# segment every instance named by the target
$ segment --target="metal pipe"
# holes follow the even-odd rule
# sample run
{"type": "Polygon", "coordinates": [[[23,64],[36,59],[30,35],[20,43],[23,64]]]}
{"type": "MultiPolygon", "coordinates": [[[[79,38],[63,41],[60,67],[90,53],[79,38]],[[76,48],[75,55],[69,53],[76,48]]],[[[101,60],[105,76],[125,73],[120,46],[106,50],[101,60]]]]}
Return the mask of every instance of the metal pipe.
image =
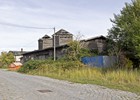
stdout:
{"type": "Polygon", "coordinates": [[[56,46],[55,33],[55,27],[53,28],[54,30],[54,62],[56,59],[56,46]]]}

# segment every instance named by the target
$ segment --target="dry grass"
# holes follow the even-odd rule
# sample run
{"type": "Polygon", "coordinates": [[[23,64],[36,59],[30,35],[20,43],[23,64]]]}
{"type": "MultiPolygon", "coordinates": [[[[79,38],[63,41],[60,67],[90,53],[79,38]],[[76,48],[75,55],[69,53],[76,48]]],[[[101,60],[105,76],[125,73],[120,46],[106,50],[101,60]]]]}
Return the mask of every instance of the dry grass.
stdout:
{"type": "Polygon", "coordinates": [[[108,70],[104,72],[104,70],[96,68],[81,67],[81,68],[67,69],[65,70],[61,67],[57,67],[49,64],[45,64],[47,65],[44,65],[35,70],[32,70],[27,73],[32,74],[44,76],[46,76],[59,79],[66,80],[70,81],[75,82],[90,84],[96,84],[104,86],[111,88],[119,89],[127,91],[134,92],[140,94],[140,73],[139,71],[127,70],[108,70]]]}

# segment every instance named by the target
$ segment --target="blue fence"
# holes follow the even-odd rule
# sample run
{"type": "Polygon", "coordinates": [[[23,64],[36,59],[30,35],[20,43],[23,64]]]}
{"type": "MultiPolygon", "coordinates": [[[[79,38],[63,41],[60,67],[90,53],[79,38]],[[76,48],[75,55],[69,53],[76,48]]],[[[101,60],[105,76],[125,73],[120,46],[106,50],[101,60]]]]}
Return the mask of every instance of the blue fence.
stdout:
{"type": "Polygon", "coordinates": [[[116,65],[117,59],[115,56],[97,56],[95,57],[84,57],[81,59],[83,63],[90,66],[103,67],[110,67],[114,65],[115,63],[116,65]]]}

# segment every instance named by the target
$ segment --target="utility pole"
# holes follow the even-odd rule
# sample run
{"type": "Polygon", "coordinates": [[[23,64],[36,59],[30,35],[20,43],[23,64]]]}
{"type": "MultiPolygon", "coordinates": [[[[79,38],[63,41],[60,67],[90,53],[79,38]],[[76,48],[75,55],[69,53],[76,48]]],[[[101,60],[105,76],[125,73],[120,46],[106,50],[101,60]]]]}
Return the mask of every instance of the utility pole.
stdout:
{"type": "Polygon", "coordinates": [[[55,37],[56,39],[55,34],[55,27],[53,28],[54,30],[54,41],[53,39],[54,45],[54,62],[56,59],[56,42],[55,37]]]}
{"type": "Polygon", "coordinates": [[[23,28],[36,29],[53,29],[54,31],[54,41],[53,39],[54,45],[53,43],[54,47],[54,62],[56,59],[56,42],[55,37],[56,39],[55,35],[56,37],[55,32],[55,26],[54,28],[50,28],[38,27],[27,26],[21,25],[10,23],[1,23],[0,21],[0,25],[12,26],[13,27],[23,28]]]}

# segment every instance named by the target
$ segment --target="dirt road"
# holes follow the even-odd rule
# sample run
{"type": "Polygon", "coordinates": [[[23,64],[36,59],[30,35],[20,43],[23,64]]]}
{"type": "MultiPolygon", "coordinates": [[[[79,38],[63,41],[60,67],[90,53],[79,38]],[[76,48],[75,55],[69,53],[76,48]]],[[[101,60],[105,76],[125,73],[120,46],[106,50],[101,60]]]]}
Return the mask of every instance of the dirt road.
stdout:
{"type": "Polygon", "coordinates": [[[65,81],[62,81],[45,77],[35,76],[21,74],[19,73],[2,70],[0,70],[0,100],[140,100],[140,96],[137,95],[133,93],[110,89],[100,86],[95,85],[91,85],[85,84],[86,85],[81,84],[73,83],[65,81]]]}

